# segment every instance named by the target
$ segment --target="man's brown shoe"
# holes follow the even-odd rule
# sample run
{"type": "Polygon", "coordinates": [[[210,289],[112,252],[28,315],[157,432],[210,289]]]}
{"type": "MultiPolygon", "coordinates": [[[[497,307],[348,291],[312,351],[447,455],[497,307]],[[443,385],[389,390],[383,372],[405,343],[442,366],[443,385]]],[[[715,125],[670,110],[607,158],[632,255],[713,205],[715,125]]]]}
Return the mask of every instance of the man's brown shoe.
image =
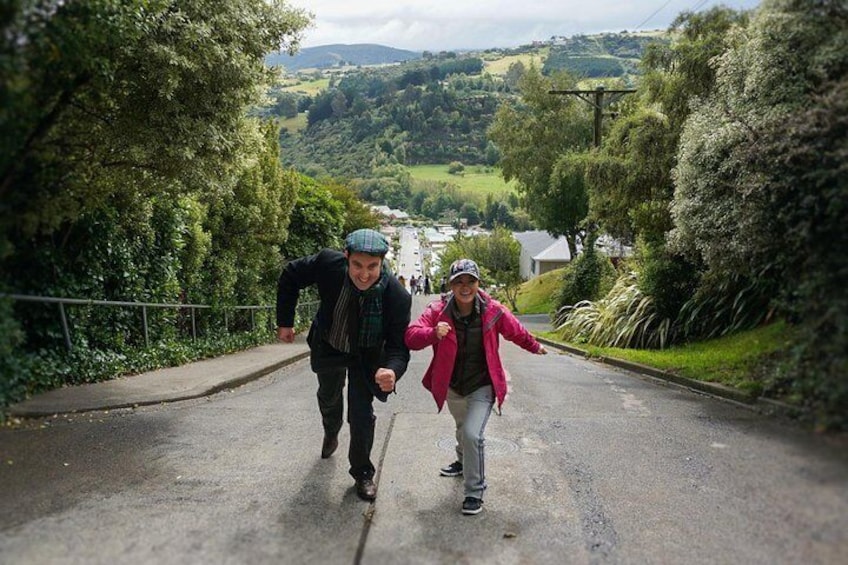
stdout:
{"type": "Polygon", "coordinates": [[[362,500],[369,501],[375,500],[377,492],[377,488],[372,479],[356,479],[356,490],[357,494],[362,500]]]}
{"type": "Polygon", "coordinates": [[[337,435],[325,435],[322,446],[321,457],[323,459],[327,459],[334,453],[338,446],[338,440],[337,435]]]}

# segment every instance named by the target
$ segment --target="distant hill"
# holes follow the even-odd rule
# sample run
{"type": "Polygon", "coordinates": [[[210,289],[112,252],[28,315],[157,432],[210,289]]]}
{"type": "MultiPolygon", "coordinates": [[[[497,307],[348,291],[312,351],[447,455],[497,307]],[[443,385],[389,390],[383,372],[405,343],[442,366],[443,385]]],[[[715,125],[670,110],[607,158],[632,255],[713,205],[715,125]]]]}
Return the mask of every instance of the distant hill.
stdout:
{"type": "Polygon", "coordinates": [[[375,44],[356,44],[352,45],[338,44],[328,45],[305,48],[292,57],[285,53],[269,55],[266,60],[269,66],[283,66],[289,72],[296,72],[300,70],[314,68],[320,69],[348,65],[357,66],[375,65],[402,62],[421,58],[422,54],[417,52],[393,48],[375,44]]]}

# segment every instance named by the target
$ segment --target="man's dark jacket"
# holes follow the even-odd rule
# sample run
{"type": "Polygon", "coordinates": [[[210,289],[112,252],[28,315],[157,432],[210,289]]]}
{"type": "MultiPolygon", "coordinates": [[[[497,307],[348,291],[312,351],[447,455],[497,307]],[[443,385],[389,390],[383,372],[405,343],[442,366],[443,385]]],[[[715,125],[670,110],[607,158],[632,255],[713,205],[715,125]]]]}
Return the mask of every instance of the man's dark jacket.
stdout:
{"type": "MultiPolygon", "coordinates": [[[[404,342],[404,333],[410,321],[411,296],[391,274],[382,296],[383,318],[383,338],[378,346],[347,353],[340,352],[328,344],[326,339],[332,324],[332,317],[342,286],[345,282],[347,259],[343,253],[328,248],[318,253],[291,261],[284,269],[278,281],[277,302],[277,327],[293,327],[296,307],[300,290],[311,285],[316,285],[320,299],[320,304],[307,338],[310,348],[312,369],[316,372],[325,369],[350,366],[361,363],[365,366],[369,389],[373,395],[384,402],[389,394],[380,390],[374,378],[377,368],[393,369],[397,380],[405,373],[410,357],[410,353],[404,342]]],[[[350,341],[355,344],[357,340],[354,336],[350,341]]]]}

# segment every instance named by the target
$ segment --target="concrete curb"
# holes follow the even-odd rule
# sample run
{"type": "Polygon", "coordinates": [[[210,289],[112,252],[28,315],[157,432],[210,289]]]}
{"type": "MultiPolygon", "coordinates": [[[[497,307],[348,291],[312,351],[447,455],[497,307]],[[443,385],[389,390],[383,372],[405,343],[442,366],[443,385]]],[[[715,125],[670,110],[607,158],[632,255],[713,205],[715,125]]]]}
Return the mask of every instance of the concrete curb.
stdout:
{"type": "Polygon", "coordinates": [[[20,403],[9,407],[7,415],[12,417],[25,418],[33,418],[48,417],[60,414],[80,414],[90,412],[121,409],[194,399],[215,394],[222,391],[235,388],[262,377],[281,368],[309,357],[310,352],[308,350],[241,374],[237,374],[230,378],[224,378],[219,382],[205,386],[198,386],[180,391],[157,394],[154,391],[142,398],[136,398],[130,401],[117,401],[98,402],[79,408],[61,409],[53,406],[49,409],[36,406],[27,406],[27,402],[20,403]]]}
{"type": "Polygon", "coordinates": [[[762,414],[790,418],[798,418],[803,410],[776,400],[755,396],[722,384],[694,380],[652,367],[633,362],[607,356],[593,357],[586,351],[572,346],[556,342],[546,338],[535,336],[538,341],[548,346],[556,348],[571,354],[617,367],[700,393],[706,394],[723,400],[727,400],[762,414]]]}
{"type": "Polygon", "coordinates": [[[262,368],[243,375],[228,379],[216,385],[210,387],[200,394],[191,398],[195,398],[198,396],[206,396],[218,393],[224,390],[235,388],[262,377],[279,369],[309,357],[311,351],[305,351],[262,368]]]}

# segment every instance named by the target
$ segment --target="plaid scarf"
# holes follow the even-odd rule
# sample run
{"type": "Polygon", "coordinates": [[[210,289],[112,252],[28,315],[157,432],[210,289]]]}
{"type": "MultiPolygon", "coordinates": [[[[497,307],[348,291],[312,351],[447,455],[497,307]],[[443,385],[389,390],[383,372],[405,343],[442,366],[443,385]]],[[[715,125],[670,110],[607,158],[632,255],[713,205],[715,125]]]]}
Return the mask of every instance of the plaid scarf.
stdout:
{"type": "Polygon", "coordinates": [[[358,335],[357,344],[359,348],[367,348],[377,346],[380,342],[382,337],[383,293],[388,283],[389,275],[387,268],[384,264],[380,277],[377,282],[365,291],[358,290],[350,279],[347,268],[345,270],[344,281],[333,314],[333,322],[328,337],[328,341],[335,349],[347,353],[351,351],[350,335],[358,325],[358,335]]]}

